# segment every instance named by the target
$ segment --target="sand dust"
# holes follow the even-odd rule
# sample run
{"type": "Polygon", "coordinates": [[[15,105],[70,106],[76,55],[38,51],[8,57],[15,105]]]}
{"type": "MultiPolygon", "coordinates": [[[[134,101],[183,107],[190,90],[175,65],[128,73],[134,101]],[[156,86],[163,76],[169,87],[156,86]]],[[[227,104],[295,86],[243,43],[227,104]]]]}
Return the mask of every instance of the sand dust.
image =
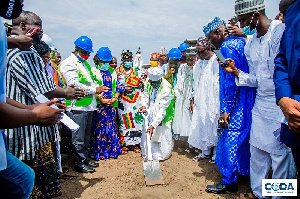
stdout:
{"type": "Polygon", "coordinates": [[[206,185],[221,182],[221,176],[216,165],[209,163],[207,159],[195,162],[191,159],[196,155],[193,153],[179,152],[176,149],[172,154],[171,158],[160,163],[164,179],[164,185],[159,185],[147,187],[145,183],[141,154],[130,151],[126,155],[121,155],[116,159],[111,159],[103,161],[99,161],[100,167],[96,168],[96,172],[91,174],[85,174],[77,173],[72,170],[72,159],[68,156],[63,156],[63,166],[68,168],[67,176],[61,180],[63,194],[60,198],[67,199],[80,198],[85,199],[108,198],[148,199],[155,198],[201,198],[205,199],[214,198],[234,198],[241,192],[245,193],[250,191],[249,181],[249,177],[243,177],[239,178],[239,189],[238,193],[216,194],[205,193],[205,189],[206,185]]]}

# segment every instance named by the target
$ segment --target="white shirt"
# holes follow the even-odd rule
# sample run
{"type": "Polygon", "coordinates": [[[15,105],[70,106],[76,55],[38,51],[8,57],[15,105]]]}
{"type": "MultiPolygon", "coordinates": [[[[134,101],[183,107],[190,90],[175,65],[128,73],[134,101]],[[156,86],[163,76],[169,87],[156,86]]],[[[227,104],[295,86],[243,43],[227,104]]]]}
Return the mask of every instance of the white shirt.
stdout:
{"type": "Polygon", "coordinates": [[[271,23],[267,33],[263,36],[257,39],[257,33],[255,33],[251,39],[247,43],[244,51],[249,67],[249,73],[245,73],[240,70],[239,76],[236,80],[236,84],[239,86],[257,87],[257,92],[254,106],[252,112],[252,127],[250,137],[250,143],[254,146],[270,153],[280,154],[285,153],[282,149],[283,147],[275,137],[273,133],[281,127],[281,119],[283,115],[280,109],[276,104],[275,93],[275,87],[273,81],[274,65],[274,59],[278,52],[281,38],[285,28],[284,24],[277,20],[271,21],[271,23]]]}
{"type": "Polygon", "coordinates": [[[68,58],[63,61],[60,67],[60,70],[62,75],[66,81],[66,84],[69,86],[74,84],[75,86],[76,87],[85,89],[86,95],[93,95],[93,99],[92,103],[88,106],[78,106],[68,107],[69,109],[67,110],[88,111],[92,111],[96,109],[96,104],[97,106],[96,100],[96,96],[95,96],[97,84],[92,79],[88,70],[84,63],[81,63],[77,57],[72,53],[71,54],[68,58]],[[80,83],[79,84],[78,70],[79,69],[88,80],[90,82],[92,82],[90,86],[80,83]]]}

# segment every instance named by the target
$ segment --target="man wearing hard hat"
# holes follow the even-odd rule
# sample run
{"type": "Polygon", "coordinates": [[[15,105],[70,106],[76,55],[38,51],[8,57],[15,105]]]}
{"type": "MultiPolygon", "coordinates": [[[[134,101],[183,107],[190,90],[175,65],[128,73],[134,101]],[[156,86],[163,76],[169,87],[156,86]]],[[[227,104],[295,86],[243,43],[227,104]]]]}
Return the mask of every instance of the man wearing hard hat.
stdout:
{"type": "Polygon", "coordinates": [[[181,52],[178,48],[173,48],[169,51],[168,56],[169,60],[168,65],[168,70],[167,75],[164,76],[164,77],[173,87],[174,88],[176,86],[177,82],[177,78],[178,70],[180,65],[180,61],[181,57],[182,57],[181,52]]]}
{"type": "Polygon", "coordinates": [[[92,167],[97,167],[100,165],[97,163],[91,162],[88,157],[88,149],[91,133],[91,126],[92,122],[93,112],[96,108],[96,99],[95,94],[97,94],[108,91],[108,88],[104,86],[99,86],[94,80],[94,76],[92,72],[91,68],[87,60],[89,57],[91,52],[93,52],[92,45],[93,47],[92,41],[89,37],[85,36],[81,36],[74,42],[75,46],[74,52],[66,59],[61,63],[60,70],[62,75],[67,85],[73,85],[76,87],[84,89],[86,93],[86,96],[80,100],[67,100],[66,102],[68,113],[67,113],[80,127],[76,132],[72,133],[72,147],[74,158],[74,170],[78,172],[85,173],[91,173],[95,171],[92,167]]]}

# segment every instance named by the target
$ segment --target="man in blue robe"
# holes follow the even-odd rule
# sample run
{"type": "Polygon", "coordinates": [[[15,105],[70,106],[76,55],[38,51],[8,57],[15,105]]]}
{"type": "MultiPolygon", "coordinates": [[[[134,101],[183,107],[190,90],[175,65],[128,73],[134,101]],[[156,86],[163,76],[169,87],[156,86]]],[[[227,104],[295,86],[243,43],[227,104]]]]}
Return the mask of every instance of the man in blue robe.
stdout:
{"type": "MultiPolygon", "coordinates": [[[[220,67],[220,113],[219,124],[223,130],[219,138],[217,146],[216,159],[215,161],[219,169],[223,176],[222,182],[214,185],[208,185],[206,191],[214,193],[224,193],[225,191],[236,192],[237,190],[237,175],[249,175],[250,171],[250,150],[249,139],[251,124],[251,112],[254,102],[256,89],[242,86],[237,88],[235,81],[235,77],[231,74],[227,73],[220,67]]],[[[223,22],[219,17],[216,17],[202,28],[207,38],[214,47],[220,50],[225,58],[230,58],[234,60],[238,69],[249,72],[246,58],[244,54],[244,47],[246,43],[243,37],[230,36],[223,22]]]]}
{"type": "Polygon", "coordinates": [[[286,27],[282,37],[278,55],[275,59],[275,65],[274,78],[276,99],[278,104],[283,112],[287,122],[281,126],[281,133],[280,138],[283,143],[291,147],[296,166],[298,170],[297,178],[299,184],[300,176],[300,121],[300,77],[299,79],[300,71],[300,30],[300,0],[280,0],[279,9],[283,15],[286,27]]]}

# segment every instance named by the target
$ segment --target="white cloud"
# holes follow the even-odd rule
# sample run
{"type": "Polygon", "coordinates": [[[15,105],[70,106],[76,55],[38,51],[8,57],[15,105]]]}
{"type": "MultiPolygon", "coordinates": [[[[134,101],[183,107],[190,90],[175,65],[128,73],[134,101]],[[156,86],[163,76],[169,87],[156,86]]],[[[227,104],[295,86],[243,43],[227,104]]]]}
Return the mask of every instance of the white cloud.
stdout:
{"type": "MultiPolygon", "coordinates": [[[[42,17],[44,32],[51,37],[55,45],[61,53],[63,59],[67,57],[73,51],[74,47],[73,43],[75,39],[82,35],[87,35],[93,40],[94,46],[94,51],[96,51],[102,46],[107,46],[111,49],[113,54],[120,60],[120,55],[123,49],[129,49],[135,53],[140,45],[145,62],[149,59],[151,53],[158,50],[163,46],[169,49],[176,47],[186,39],[195,39],[203,35],[202,28],[209,20],[216,16],[226,20],[234,16],[234,0],[212,0],[208,1],[200,0],[154,0],[150,1],[146,0],[112,0],[108,1],[100,0],[50,0],[46,1],[30,0],[26,0],[24,10],[30,10],[42,17]]],[[[278,12],[278,5],[280,0],[265,0],[266,6],[267,14],[272,20],[278,12]]]]}

